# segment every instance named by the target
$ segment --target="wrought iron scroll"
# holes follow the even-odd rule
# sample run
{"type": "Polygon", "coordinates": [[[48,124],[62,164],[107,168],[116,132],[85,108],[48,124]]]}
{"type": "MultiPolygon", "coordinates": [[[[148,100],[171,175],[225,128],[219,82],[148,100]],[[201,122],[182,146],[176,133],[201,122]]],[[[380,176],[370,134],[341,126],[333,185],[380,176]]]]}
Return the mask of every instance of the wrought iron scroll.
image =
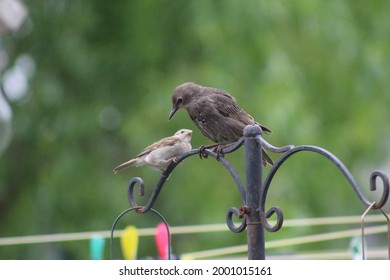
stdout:
{"type": "MultiPolygon", "coordinates": [[[[264,211],[267,194],[271,183],[276,173],[286,160],[295,154],[305,151],[312,152],[322,155],[334,164],[344,176],[360,200],[366,207],[370,207],[372,204],[372,209],[381,209],[386,203],[389,197],[390,187],[389,180],[385,173],[381,171],[374,171],[370,177],[370,191],[377,191],[377,179],[379,178],[382,180],[383,186],[381,198],[379,202],[372,202],[365,197],[353,176],[345,165],[334,155],[328,151],[322,148],[314,146],[306,146],[299,146],[295,147],[291,146],[275,163],[270,170],[264,182],[261,194],[260,207],[260,215],[263,223],[268,231],[276,231],[280,229],[282,225],[282,221],[280,218],[282,215],[281,210],[277,207],[273,207],[266,212],[264,211]],[[266,219],[274,214],[276,212],[278,218],[275,226],[270,226],[266,219]]],[[[272,146],[259,136],[257,139],[261,143],[263,147],[268,148],[272,146]]],[[[279,149],[283,151],[287,147],[279,149]]],[[[271,149],[275,151],[275,146],[271,149]]]]}

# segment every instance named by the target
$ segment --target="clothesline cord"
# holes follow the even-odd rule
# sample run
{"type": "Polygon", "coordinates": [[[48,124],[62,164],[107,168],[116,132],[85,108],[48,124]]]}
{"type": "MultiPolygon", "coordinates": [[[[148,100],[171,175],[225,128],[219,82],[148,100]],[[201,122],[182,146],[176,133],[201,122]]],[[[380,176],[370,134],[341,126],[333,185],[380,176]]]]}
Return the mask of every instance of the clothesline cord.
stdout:
{"type": "MultiPolygon", "coordinates": [[[[0,246],[31,244],[40,243],[61,242],[70,241],[87,240],[95,236],[99,236],[105,238],[110,238],[110,231],[90,231],[88,232],[64,233],[55,234],[37,235],[10,237],[6,237],[0,238],[0,246]]],[[[353,224],[360,224],[360,216],[342,216],[338,217],[307,218],[299,219],[292,219],[284,221],[283,227],[291,227],[314,226],[322,225],[353,224]]],[[[208,225],[171,226],[171,235],[184,234],[189,234],[213,232],[226,231],[228,226],[225,224],[210,224],[208,225]]],[[[155,228],[145,228],[141,229],[138,229],[139,236],[153,236],[155,233],[155,228]]],[[[383,222],[383,215],[371,215],[366,218],[365,223],[383,222]]],[[[123,230],[116,230],[114,236],[115,237],[119,237],[123,234],[123,230]]]]}

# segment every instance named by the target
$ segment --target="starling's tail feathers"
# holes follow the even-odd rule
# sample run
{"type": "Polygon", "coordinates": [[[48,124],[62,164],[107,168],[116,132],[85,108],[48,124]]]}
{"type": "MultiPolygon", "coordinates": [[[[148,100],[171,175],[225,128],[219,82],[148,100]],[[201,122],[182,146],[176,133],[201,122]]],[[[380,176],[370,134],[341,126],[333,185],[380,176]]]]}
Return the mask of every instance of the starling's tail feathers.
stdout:
{"type": "Polygon", "coordinates": [[[257,124],[261,127],[262,131],[266,134],[269,134],[273,132],[268,128],[263,125],[262,125],[258,123],[257,124]]]}
{"type": "Polygon", "coordinates": [[[262,153],[263,165],[266,166],[267,166],[269,163],[272,167],[273,165],[274,164],[272,159],[271,158],[264,149],[262,149],[262,153]]]}

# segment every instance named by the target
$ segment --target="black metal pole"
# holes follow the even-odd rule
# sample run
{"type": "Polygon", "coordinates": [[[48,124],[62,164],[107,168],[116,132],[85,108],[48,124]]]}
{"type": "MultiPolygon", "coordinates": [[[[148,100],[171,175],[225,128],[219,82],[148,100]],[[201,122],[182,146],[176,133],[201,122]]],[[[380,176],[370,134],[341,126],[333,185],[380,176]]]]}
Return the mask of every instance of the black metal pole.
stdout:
{"type": "Polygon", "coordinates": [[[259,209],[260,193],[262,186],[262,148],[259,142],[254,138],[262,133],[261,128],[257,125],[249,125],[244,128],[245,148],[246,180],[246,200],[247,204],[244,210],[247,216],[247,228],[248,250],[248,260],[265,260],[265,255],[264,228],[260,220],[258,209],[259,209]]]}

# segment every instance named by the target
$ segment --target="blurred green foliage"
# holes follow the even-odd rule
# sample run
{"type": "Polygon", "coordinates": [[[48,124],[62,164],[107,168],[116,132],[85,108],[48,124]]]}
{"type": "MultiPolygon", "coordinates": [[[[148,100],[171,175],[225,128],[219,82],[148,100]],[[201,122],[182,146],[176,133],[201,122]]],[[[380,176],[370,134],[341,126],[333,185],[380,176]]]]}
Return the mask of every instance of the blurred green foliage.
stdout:
{"type": "MultiPolygon", "coordinates": [[[[149,194],[159,177],[159,173],[147,168],[130,169],[116,175],[111,172],[113,167],[135,155],[147,145],[184,127],[194,129],[193,148],[209,143],[193,125],[186,112],[181,111],[168,123],[172,91],[179,84],[189,81],[224,89],[236,97],[239,104],[256,119],[274,131],[266,140],[278,146],[309,144],[324,147],[340,158],[350,169],[369,198],[376,199],[368,190],[368,175],[375,169],[384,169],[388,174],[389,132],[388,126],[390,97],[388,84],[390,69],[390,3],[386,1],[257,1],[113,1],[94,0],[72,1],[59,0],[41,1],[26,0],[30,18],[17,33],[1,38],[4,49],[8,54],[10,68],[20,55],[32,56],[36,68],[26,97],[11,104],[14,112],[12,144],[0,159],[0,237],[100,230],[109,230],[117,214],[128,207],[126,194],[129,179],[138,175],[144,179],[149,194]]],[[[316,155],[303,153],[294,157],[285,164],[271,186],[267,204],[281,206],[286,218],[358,215],[365,209],[346,181],[330,163],[316,155]]],[[[202,160],[192,156],[171,175],[154,207],[162,213],[173,226],[224,222],[227,207],[240,206],[239,193],[227,172],[214,159],[202,160]]],[[[0,259],[46,259],[59,258],[88,259],[88,242],[81,241],[27,246],[4,246],[0,248],[0,259]]],[[[234,234],[227,229],[225,233],[173,238],[173,250],[177,254],[246,243],[246,233],[234,234]]],[[[153,227],[158,222],[153,216],[132,214],[126,221],[138,227],[153,227]]],[[[282,229],[277,233],[267,234],[267,240],[313,233],[314,229],[282,229]]],[[[226,156],[245,181],[243,149],[226,156]]],[[[151,239],[141,243],[140,256],[156,255],[151,239]]],[[[309,248],[333,248],[340,243],[313,245],[309,248]]],[[[333,228],[321,228],[318,232],[329,231],[333,228]]],[[[340,246],[348,247],[348,240],[340,246]]]]}

